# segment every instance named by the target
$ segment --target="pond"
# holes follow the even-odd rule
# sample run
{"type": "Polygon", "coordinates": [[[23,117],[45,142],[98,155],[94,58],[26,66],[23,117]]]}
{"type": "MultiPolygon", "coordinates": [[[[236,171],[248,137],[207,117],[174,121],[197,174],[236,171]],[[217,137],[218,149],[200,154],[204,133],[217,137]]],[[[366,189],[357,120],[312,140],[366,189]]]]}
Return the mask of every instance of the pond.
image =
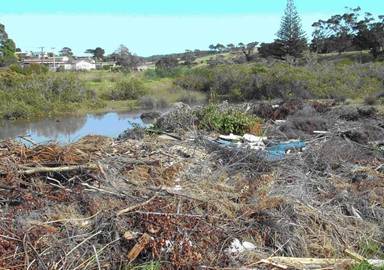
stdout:
{"type": "Polygon", "coordinates": [[[134,124],[143,125],[145,124],[140,117],[141,113],[123,112],[109,112],[111,113],[97,114],[90,114],[83,116],[72,116],[43,119],[31,121],[6,121],[0,122],[0,140],[4,139],[15,138],[22,136],[26,137],[37,143],[46,143],[50,141],[55,141],[64,144],[70,143],[76,141],[85,136],[90,135],[99,135],[112,137],[116,137],[134,124]]]}

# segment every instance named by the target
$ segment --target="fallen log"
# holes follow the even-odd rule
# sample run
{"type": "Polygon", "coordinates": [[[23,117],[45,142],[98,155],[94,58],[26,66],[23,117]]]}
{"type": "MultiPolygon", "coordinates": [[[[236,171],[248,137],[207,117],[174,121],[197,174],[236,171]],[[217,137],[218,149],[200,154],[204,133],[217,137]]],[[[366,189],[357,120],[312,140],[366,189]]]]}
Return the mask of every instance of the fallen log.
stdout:
{"type": "Polygon", "coordinates": [[[28,170],[19,171],[20,174],[25,175],[31,175],[41,173],[47,173],[75,171],[84,170],[96,170],[100,167],[96,164],[87,164],[85,165],[66,166],[60,167],[39,167],[27,169],[28,170]]]}
{"type": "MultiPolygon", "coordinates": [[[[355,259],[331,259],[327,258],[323,259],[313,258],[305,258],[283,257],[273,257],[266,259],[266,261],[277,264],[296,268],[297,269],[316,269],[323,268],[331,266],[340,265],[355,265],[362,262],[355,259]]],[[[371,265],[377,267],[384,267],[384,260],[372,260],[368,259],[367,262],[371,265]]]]}
{"type": "MultiPolygon", "coordinates": [[[[38,167],[31,167],[19,166],[24,170],[19,170],[18,173],[22,175],[31,175],[41,173],[59,173],[72,171],[91,170],[99,170],[105,174],[105,173],[103,169],[101,171],[101,166],[100,164],[96,164],[90,163],[91,164],[76,165],[56,167],[48,167],[44,166],[38,167]]],[[[145,160],[124,160],[125,164],[130,165],[159,165],[161,161],[157,160],[149,160],[143,159],[145,160]]],[[[6,172],[0,171],[0,176],[3,176],[9,174],[6,172]]]]}

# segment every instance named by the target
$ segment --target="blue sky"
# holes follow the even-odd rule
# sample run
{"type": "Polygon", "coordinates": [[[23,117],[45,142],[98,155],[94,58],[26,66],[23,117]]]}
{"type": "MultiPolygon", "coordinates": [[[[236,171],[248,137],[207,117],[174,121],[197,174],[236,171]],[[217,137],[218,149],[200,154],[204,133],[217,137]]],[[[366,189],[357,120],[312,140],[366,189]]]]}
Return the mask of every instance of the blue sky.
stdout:
{"type": "MultiPolygon", "coordinates": [[[[256,41],[272,41],[278,29],[286,0],[1,0],[0,13],[0,22],[5,24],[9,34],[23,50],[37,50],[37,47],[44,46],[48,49],[55,47],[56,51],[65,46],[71,47],[77,54],[82,54],[87,48],[102,47],[109,53],[116,49],[120,44],[125,44],[134,52],[143,56],[184,51],[186,49],[206,49],[209,44],[219,42],[223,44],[256,41]]],[[[360,6],[365,10],[377,14],[384,14],[384,0],[296,0],[296,4],[303,21],[303,26],[309,38],[312,30],[311,23],[321,18],[326,18],[333,14],[343,12],[345,6],[353,7],[360,6]]]]}

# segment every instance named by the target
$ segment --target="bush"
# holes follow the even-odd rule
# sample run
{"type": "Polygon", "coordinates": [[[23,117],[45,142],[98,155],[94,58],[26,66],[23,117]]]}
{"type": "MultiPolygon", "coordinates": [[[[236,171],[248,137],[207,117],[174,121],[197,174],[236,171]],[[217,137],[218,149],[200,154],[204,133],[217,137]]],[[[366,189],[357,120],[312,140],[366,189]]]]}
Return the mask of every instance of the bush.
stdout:
{"type": "Polygon", "coordinates": [[[138,99],[138,98],[146,93],[146,90],[144,86],[144,83],[139,79],[131,77],[132,78],[123,79],[117,82],[116,87],[115,89],[111,91],[110,98],[110,99],[115,100],[129,100],[138,99]]]}
{"type": "Polygon", "coordinates": [[[73,74],[66,73],[60,74],[56,73],[28,74],[22,74],[8,70],[0,73],[0,118],[11,119],[28,118],[59,113],[60,112],[74,111],[82,106],[98,107],[104,105],[99,102],[94,91],[86,89],[81,81],[73,74]]]}
{"type": "Polygon", "coordinates": [[[107,71],[112,70],[110,69],[114,66],[112,65],[103,65],[102,68],[103,70],[107,71]]]}
{"type": "Polygon", "coordinates": [[[144,73],[144,77],[147,79],[154,80],[164,78],[174,78],[182,76],[184,73],[188,72],[189,69],[186,67],[175,67],[171,68],[165,68],[147,69],[144,73]]]}
{"type": "Polygon", "coordinates": [[[200,68],[192,70],[189,73],[176,79],[175,82],[176,85],[182,87],[182,88],[187,90],[205,92],[207,93],[211,91],[211,86],[212,88],[213,81],[211,77],[214,69],[203,68],[200,68]]]}
{"type": "Polygon", "coordinates": [[[296,98],[332,98],[337,97],[356,98],[360,98],[383,91],[384,73],[384,63],[356,64],[350,65],[346,64],[342,65],[330,63],[326,64],[318,64],[314,63],[309,66],[292,66],[285,63],[275,63],[270,65],[254,64],[256,65],[221,65],[213,67],[203,67],[192,70],[181,77],[175,80],[175,84],[186,90],[199,91],[209,93],[223,100],[237,101],[257,99],[268,99],[281,98],[285,99],[296,98]]]}
{"type": "Polygon", "coordinates": [[[26,75],[37,74],[44,74],[48,73],[49,69],[46,66],[38,64],[31,64],[25,67],[22,67],[18,64],[13,64],[9,66],[9,70],[10,70],[17,73],[26,75]]]}
{"type": "Polygon", "coordinates": [[[366,105],[375,105],[376,103],[377,98],[374,96],[370,95],[370,96],[365,97],[364,102],[366,105]]]}
{"type": "Polygon", "coordinates": [[[199,127],[211,131],[215,131],[226,134],[232,133],[240,135],[246,133],[255,128],[255,124],[261,122],[261,120],[252,116],[248,115],[244,113],[231,110],[222,111],[215,105],[209,105],[200,111],[196,113],[199,120],[199,127]]]}

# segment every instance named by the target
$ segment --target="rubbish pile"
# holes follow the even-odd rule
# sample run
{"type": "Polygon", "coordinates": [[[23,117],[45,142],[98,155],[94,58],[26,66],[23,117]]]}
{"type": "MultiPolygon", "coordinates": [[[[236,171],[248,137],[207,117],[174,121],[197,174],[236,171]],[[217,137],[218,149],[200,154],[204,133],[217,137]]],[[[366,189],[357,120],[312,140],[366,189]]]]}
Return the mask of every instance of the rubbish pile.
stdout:
{"type": "Polygon", "coordinates": [[[384,264],[384,153],[382,149],[384,134],[384,119],[377,113],[354,121],[340,116],[344,108],[333,104],[321,105],[317,104],[284,105],[283,119],[265,118],[263,136],[207,133],[187,125],[196,121],[188,108],[182,106],[171,114],[160,117],[158,127],[165,125],[170,128],[161,132],[136,131],[118,139],[90,136],[70,145],[62,146],[56,144],[27,146],[15,141],[0,142],[0,269],[283,269],[348,269],[359,264],[379,266],[384,264]],[[312,111],[314,119],[327,119],[326,130],[314,130],[291,124],[308,106],[321,109],[312,111]]]}
{"type": "Polygon", "coordinates": [[[224,145],[230,147],[248,148],[252,150],[259,150],[260,156],[269,161],[281,160],[285,158],[286,154],[289,154],[296,150],[297,151],[302,151],[305,147],[305,142],[300,140],[291,140],[287,141],[279,142],[268,141],[268,137],[263,137],[257,136],[250,134],[245,134],[242,136],[232,134],[228,135],[220,135],[216,142],[224,145]]]}

